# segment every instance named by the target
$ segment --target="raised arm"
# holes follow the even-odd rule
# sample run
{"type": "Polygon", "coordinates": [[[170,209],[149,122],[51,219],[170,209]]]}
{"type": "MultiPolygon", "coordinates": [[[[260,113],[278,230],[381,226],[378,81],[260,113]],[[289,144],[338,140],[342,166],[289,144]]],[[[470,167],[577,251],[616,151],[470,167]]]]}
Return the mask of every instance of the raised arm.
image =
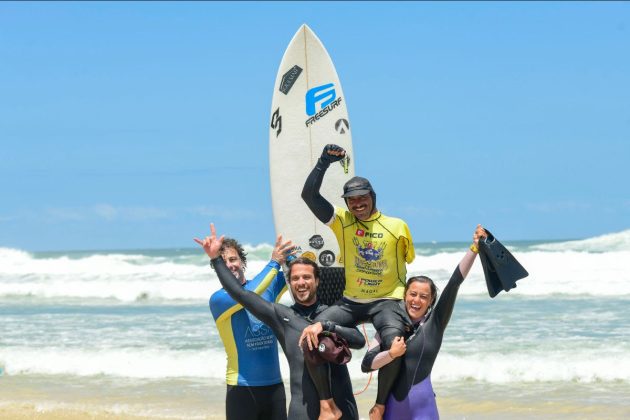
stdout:
{"type": "Polygon", "coordinates": [[[438,321],[438,325],[444,330],[448,323],[453,310],[459,287],[468,274],[476,258],[478,251],[477,247],[479,239],[486,236],[485,231],[481,225],[478,225],[473,235],[473,243],[460,262],[453,273],[448,283],[445,287],[434,310],[434,315],[438,321]]]}
{"type": "Polygon", "coordinates": [[[327,224],[332,218],[334,214],[334,206],[320,194],[320,190],[324,175],[326,171],[332,162],[338,161],[344,158],[346,154],[345,150],[339,146],[333,144],[329,144],[324,147],[322,154],[317,163],[307,178],[301,196],[313,213],[322,223],[327,224]]]}
{"type": "MultiPolygon", "coordinates": [[[[195,238],[195,242],[202,246],[204,250],[210,259],[219,279],[223,287],[232,298],[241,304],[246,309],[263,322],[273,329],[277,333],[278,329],[277,320],[275,316],[274,305],[253,292],[244,289],[227,267],[220,254],[220,249],[223,242],[224,236],[217,238],[215,229],[213,224],[210,224],[211,235],[202,240],[195,238]]],[[[265,277],[269,276],[269,279],[263,282],[271,281],[272,277],[277,275],[278,271],[278,267],[274,267],[267,272],[265,277]]]]}

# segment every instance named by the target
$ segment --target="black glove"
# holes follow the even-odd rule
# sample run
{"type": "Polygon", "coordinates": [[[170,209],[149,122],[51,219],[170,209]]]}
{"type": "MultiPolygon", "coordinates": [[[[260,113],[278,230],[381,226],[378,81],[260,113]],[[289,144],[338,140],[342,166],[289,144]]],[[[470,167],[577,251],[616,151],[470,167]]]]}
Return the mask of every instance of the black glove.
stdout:
{"type": "Polygon", "coordinates": [[[333,144],[327,144],[324,148],[321,156],[319,160],[323,164],[327,166],[331,164],[330,163],[342,160],[345,157],[346,153],[345,149],[337,145],[333,144]]]}

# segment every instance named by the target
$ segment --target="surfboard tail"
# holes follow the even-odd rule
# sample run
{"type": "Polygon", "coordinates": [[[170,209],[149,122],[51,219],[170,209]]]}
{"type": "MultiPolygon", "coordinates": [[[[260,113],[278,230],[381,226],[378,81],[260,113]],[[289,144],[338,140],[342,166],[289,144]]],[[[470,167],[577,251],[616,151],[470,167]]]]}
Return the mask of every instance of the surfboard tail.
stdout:
{"type": "Polygon", "coordinates": [[[501,291],[508,291],[516,287],[516,281],[528,276],[528,272],[504,246],[486,229],[488,236],[479,241],[479,254],[489,295],[493,298],[501,291]]]}
{"type": "Polygon", "coordinates": [[[320,267],[320,281],[317,293],[319,300],[325,304],[330,306],[337,301],[342,298],[345,287],[345,271],[343,267],[320,267]]]}

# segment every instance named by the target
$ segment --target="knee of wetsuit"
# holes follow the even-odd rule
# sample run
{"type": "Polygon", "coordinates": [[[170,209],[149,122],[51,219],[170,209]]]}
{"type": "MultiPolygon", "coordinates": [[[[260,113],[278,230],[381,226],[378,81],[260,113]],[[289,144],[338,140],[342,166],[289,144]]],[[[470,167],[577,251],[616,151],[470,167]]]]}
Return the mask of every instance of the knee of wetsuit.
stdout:
{"type": "Polygon", "coordinates": [[[381,346],[385,349],[389,349],[393,342],[396,337],[404,337],[404,333],[402,329],[394,327],[386,327],[381,329],[378,333],[381,338],[381,346]]]}
{"type": "MultiPolygon", "coordinates": [[[[361,364],[361,368],[362,372],[367,373],[376,370],[372,368],[373,359],[374,360],[378,353],[378,351],[368,351],[365,355],[363,359],[361,364]]],[[[380,346],[378,348],[380,351],[380,346]]]]}

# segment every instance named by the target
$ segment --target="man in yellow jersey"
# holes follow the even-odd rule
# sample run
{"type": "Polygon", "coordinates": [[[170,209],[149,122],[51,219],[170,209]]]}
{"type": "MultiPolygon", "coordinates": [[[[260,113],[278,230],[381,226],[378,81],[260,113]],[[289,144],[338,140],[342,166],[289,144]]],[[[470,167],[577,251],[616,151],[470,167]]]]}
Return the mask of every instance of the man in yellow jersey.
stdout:
{"type": "MultiPolygon", "coordinates": [[[[389,349],[395,338],[403,336],[410,323],[397,301],[403,298],[406,276],[406,264],[412,262],[415,257],[412,238],[407,225],[403,220],[384,215],[376,208],[376,195],[369,181],[361,177],[353,177],[343,187],[343,196],[348,209],[336,208],[319,193],[325,172],[332,162],[338,161],[345,157],[345,150],[337,145],[328,144],[324,149],[315,167],[307,178],[301,196],[317,218],[332,229],[339,244],[341,261],[345,270],[345,287],[342,299],[317,317],[322,321],[331,321],[344,326],[353,326],[367,321],[372,322],[383,341],[384,349],[389,349]]],[[[382,418],[386,400],[400,368],[400,360],[396,360],[379,370],[379,380],[376,403],[370,412],[370,419],[382,418]]],[[[316,323],[305,329],[300,339],[300,343],[305,339],[310,346],[317,346],[317,336],[321,331],[321,323],[316,323]]],[[[325,370],[309,369],[312,375],[326,375],[325,370]]],[[[319,390],[320,396],[329,394],[326,389],[319,390]]],[[[316,380],[316,384],[326,381],[316,380]]]]}

